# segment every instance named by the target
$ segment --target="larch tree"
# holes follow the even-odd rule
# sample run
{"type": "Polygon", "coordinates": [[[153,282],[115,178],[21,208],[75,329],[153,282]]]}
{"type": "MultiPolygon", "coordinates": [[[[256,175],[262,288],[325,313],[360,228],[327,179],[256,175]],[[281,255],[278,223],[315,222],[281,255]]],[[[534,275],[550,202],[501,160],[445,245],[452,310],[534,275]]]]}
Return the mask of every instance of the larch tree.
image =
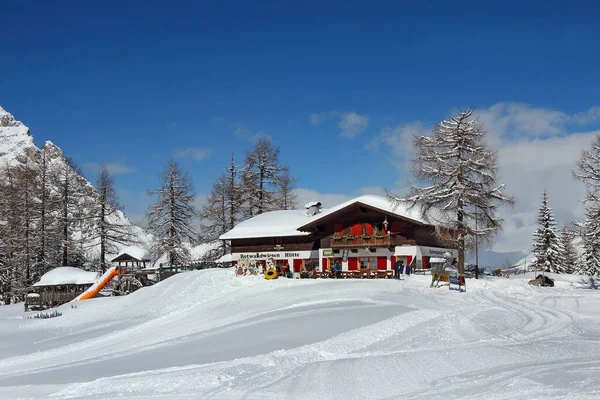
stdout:
{"type": "Polygon", "coordinates": [[[537,218],[538,226],[533,234],[533,252],[536,257],[537,263],[545,272],[563,273],[562,268],[563,263],[562,256],[562,251],[559,238],[556,232],[556,221],[551,207],[549,206],[547,192],[544,191],[541,204],[539,209],[537,218]]]}
{"type": "Polygon", "coordinates": [[[37,182],[37,203],[35,207],[36,221],[36,230],[35,235],[37,244],[36,252],[35,273],[33,277],[36,280],[49,270],[57,261],[58,250],[57,247],[58,238],[57,209],[56,192],[53,187],[52,177],[54,172],[49,164],[46,151],[42,150],[39,154],[39,159],[36,164],[37,182]]]}
{"type": "Polygon", "coordinates": [[[297,208],[297,195],[295,191],[295,186],[296,178],[292,177],[289,172],[289,168],[285,167],[280,174],[277,179],[279,190],[276,196],[275,202],[278,209],[285,210],[291,210],[297,208]]]}
{"type": "Polygon", "coordinates": [[[0,182],[1,187],[0,194],[0,250],[2,263],[0,265],[0,294],[4,303],[9,304],[19,301],[22,297],[22,289],[27,286],[25,282],[26,277],[24,271],[20,249],[22,236],[21,201],[19,190],[15,175],[15,168],[7,165],[2,170],[3,179],[0,182]]]}
{"type": "Polygon", "coordinates": [[[113,178],[108,171],[105,164],[101,164],[100,168],[100,172],[97,178],[96,188],[98,196],[96,201],[91,204],[92,212],[93,227],[92,238],[96,239],[100,246],[99,262],[101,271],[105,272],[108,266],[106,259],[107,253],[116,253],[118,249],[117,245],[128,245],[136,243],[137,240],[131,228],[119,214],[120,206],[117,197],[113,178]]]}
{"type": "Polygon", "coordinates": [[[194,204],[195,197],[191,177],[183,173],[176,162],[172,158],[160,176],[160,187],[154,190],[147,191],[149,196],[157,196],[157,202],[149,206],[147,211],[148,229],[154,236],[152,250],[153,258],[158,259],[166,254],[169,266],[184,265],[189,261],[189,250],[183,245],[186,240],[192,244],[196,242],[198,237],[192,225],[197,213],[194,204]]]}
{"type": "Polygon", "coordinates": [[[243,182],[245,202],[245,213],[248,218],[269,211],[277,209],[277,205],[275,201],[280,187],[280,180],[281,175],[286,169],[279,164],[279,147],[274,146],[269,139],[263,138],[258,141],[250,152],[246,156],[245,165],[242,176],[243,182]]]}
{"type": "MultiPolygon", "coordinates": [[[[219,236],[230,230],[240,222],[242,218],[243,195],[240,180],[240,176],[245,169],[239,168],[235,163],[234,155],[232,154],[231,159],[231,163],[213,184],[211,192],[208,197],[200,212],[202,236],[201,239],[204,243],[214,242],[218,240],[219,236]]],[[[214,249],[208,252],[207,258],[213,260],[217,259],[229,252],[230,246],[229,241],[221,241],[214,249]]]]}
{"type": "Polygon", "coordinates": [[[577,163],[577,170],[572,172],[574,178],[583,182],[586,188],[586,195],[584,201],[586,208],[585,220],[575,223],[579,226],[583,245],[583,254],[581,255],[578,267],[578,272],[589,275],[600,275],[600,135],[596,135],[590,150],[583,150],[581,156],[577,163]]]}
{"type": "Polygon", "coordinates": [[[228,221],[227,228],[232,229],[241,220],[241,211],[243,199],[241,187],[238,177],[241,172],[243,172],[243,169],[239,169],[235,163],[234,156],[232,152],[230,166],[226,169],[227,177],[226,187],[224,189],[225,201],[228,208],[228,221]]]}
{"type": "Polygon", "coordinates": [[[54,185],[57,191],[57,206],[59,218],[58,225],[58,230],[60,234],[60,258],[62,266],[80,266],[82,260],[81,245],[73,236],[74,228],[79,224],[80,226],[84,216],[79,206],[83,199],[83,195],[81,189],[82,183],[80,182],[82,174],[81,170],[70,157],[65,157],[63,161],[53,175],[54,185]]]}
{"type": "MultiPolygon", "coordinates": [[[[230,183],[229,177],[225,172],[213,183],[211,192],[207,198],[200,212],[200,217],[202,221],[201,229],[202,233],[202,241],[206,243],[218,241],[219,236],[229,231],[232,221],[230,214],[231,210],[228,203],[230,183]]],[[[216,249],[208,253],[208,258],[212,259],[216,259],[228,253],[229,247],[227,241],[221,241],[216,249]]]]}
{"type": "Polygon", "coordinates": [[[436,221],[453,234],[445,236],[458,250],[458,265],[459,275],[464,276],[465,256],[467,244],[475,236],[488,241],[502,228],[503,220],[496,215],[500,204],[514,205],[513,197],[503,194],[504,185],[497,184],[497,153],[486,148],[485,140],[486,132],[478,121],[472,117],[473,110],[469,109],[437,124],[431,136],[414,136],[413,141],[416,152],[413,162],[413,174],[424,186],[411,185],[409,192],[406,196],[397,196],[388,192],[389,199],[394,205],[405,204],[409,207],[419,210],[424,218],[436,221]]]}

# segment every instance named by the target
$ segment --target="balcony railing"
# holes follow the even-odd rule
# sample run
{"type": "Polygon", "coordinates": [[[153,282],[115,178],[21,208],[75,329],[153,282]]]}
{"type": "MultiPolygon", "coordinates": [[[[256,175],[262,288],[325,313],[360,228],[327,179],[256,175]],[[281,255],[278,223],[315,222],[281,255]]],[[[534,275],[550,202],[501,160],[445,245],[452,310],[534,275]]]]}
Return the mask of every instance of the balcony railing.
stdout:
{"type": "Polygon", "coordinates": [[[404,237],[393,234],[389,235],[377,235],[365,237],[366,236],[345,236],[337,237],[335,236],[331,237],[330,244],[332,248],[346,248],[369,247],[388,247],[407,243],[407,239],[404,237]]]}

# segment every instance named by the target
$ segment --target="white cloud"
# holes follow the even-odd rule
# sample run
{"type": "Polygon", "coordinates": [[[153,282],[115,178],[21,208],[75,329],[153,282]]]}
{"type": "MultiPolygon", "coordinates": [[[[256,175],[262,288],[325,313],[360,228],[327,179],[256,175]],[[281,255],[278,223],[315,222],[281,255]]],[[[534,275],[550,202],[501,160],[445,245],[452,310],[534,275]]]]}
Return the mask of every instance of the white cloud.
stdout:
{"type": "MultiPolygon", "coordinates": [[[[120,162],[116,162],[114,163],[106,163],[104,164],[108,172],[113,175],[127,174],[128,173],[137,172],[136,168],[129,167],[120,162]]],[[[100,163],[90,162],[83,165],[90,170],[94,172],[99,172],[102,164],[100,163]]]]}
{"type": "Polygon", "coordinates": [[[506,184],[506,192],[515,196],[516,204],[514,209],[503,208],[500,213],[506,220],[503,232],[494,243],[494,251],[531,250],[531,235],[536,227],[537,212],[543,191],[547,190],[550,208],[552,207],[559,226],[583,217],[583,206],[581,202],[584,198],[585,190],[583,184],[572,179],[572,172],[576,167],[576,162],[580,157],[582,150],[589,148],[597,132],[571,134],[567,136],[542,139],[537,138],[515,143],[507,143],[498,150],[498,163],[501,182],[506,184]]]}
{"type": "Polygon", "coordinates": [[[325,112],[315,113],[310,114],[310,121],[313,126],[318,126],[328,121],[339,120],[340,136],[352,138],[359,135],[368,127],[369,121],[369,117],[365,115],[361,115],[354,112],[347,112],[341,113],[337,111],[329,111],[325,112]]]}
{"type": "MultiPolygon", "coordinates": [[[[501,252],[531,250],[531,235],[536,227],[537,213],[543,191],[547,189],[550,205],[554,211],[559,226],[583,217],[584,208],[581,202],[584,196],[585,190],[581,182],[573,180],[572,173],[583,149],[589,149],[594,138],[600,131],[574,133],[573,126],[585,123],[600,122],[600,107],[594,107],[584,112],[571,115],[558,110],[548,109],[517,103],[499,103],[485,109],[477,109],[476,114],[488,132],[488,143],[491,148],[498,150],[499,183],[506,183],[506,193],[515,196],[516,204],[514,208],[504,207],[499,210],[499,215],[505,219],[504,229],[494,241],[492,249],[501,252]]],[[[421,120],[410,123],[384,128],[367,147],[376,151],[388,151],[393,165],[397,168],[399,174],[398,187],[405,186],[408,181],[413,179],[410,170],[410,160],[415,156],[411,138],[414,134],[431,134],[433,127],[428,128],[421,120]]]]}
{"type": "Polygon", "coordinates": [[[342,114],[340,121],[339,126],[341,130],[341,137],[348,137],[352,138],[357,136],[365,130],[368,126],[369,119],[368,116],[360,115],[354,112],[351,112],[342,114]]]}
{"type": "Polygon", "coordinates": [[[197,161],[201,161],[207,159],[210,155],[210,150],[205,148],[176,148],[174,156],[177,158],[189,158],[197,161]]]}
{"type": "Polygon", "coordinates": [[[600,122],[600,106],[596,106],[589,109],[583,112],[578,113],[574,115],[572,119],[575,123],[583,125],[591,123],[600,122]]]}
{"type": "Polygon", "coordinates": [[[527,137],[546,137],[560,135],[566,133],[566,125],[569,121],[569,117],[566,113],[556,110],[530,106],[530,105],[518,103],[499,103],[485,109],[476,109],[475,114],[481,122],[483,126],[488,132],[488,142],[492,147],[509,138],[513,139],[527,137]]]}

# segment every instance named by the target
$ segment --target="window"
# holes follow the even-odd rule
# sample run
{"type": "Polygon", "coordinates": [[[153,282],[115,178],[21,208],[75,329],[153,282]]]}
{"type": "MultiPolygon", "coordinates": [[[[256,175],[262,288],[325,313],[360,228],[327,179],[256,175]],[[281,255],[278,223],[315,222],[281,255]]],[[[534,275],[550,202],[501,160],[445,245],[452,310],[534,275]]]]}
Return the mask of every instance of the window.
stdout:
{"type": "Polygon", "coordinates": [[[375,270],[377,269],[377,257],[360,257],[359,260],[359,268],[364,269],[362,268],[367,268],[375,270]]]}
{"type": "Polygon", "coordinates": [[[317,259],[305,259],[304,262],[304,268],[309,271],[317,270],[319,266],[319,260],[317,259]]]}

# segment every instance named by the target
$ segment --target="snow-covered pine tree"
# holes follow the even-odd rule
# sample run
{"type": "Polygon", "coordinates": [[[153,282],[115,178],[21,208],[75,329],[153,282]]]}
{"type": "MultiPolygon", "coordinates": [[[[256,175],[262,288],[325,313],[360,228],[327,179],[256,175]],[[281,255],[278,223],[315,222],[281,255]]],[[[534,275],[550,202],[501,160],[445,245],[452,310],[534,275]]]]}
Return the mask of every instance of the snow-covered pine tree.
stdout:
{"type": "Polygon", "coordinates": [[[281,167],[279,161],[279,147],[274,146],[269,139],[264,138],[257,141],[252,151],[247,153],[242,177],[243,181],[244,199],[244,205],[246,217],[250,217],[277,209],[277,205],[274,200],[277,198],[277,194],[280,189],[279,184],[279,180],[285,168],[281,167]]]}
{"type": "Polygon", "coordinates": [[[570,227],[565,224],[561,230],[560,241],[560,246],[562,250],[562,255],[561,259],[562,263],[560,269],[562,273],[570,274],[574,273],[577,264],[577,260],[578,256],[576,249],[573,242],[575,238],[576,233],[570,227]]]}
{"type": "Polygon", "coordinates": [[[554,217],[552,208],[549,207],[547,194],[544,190],[541,204],[538,213],[538,227],[533,234],[533,252],[536,257],[536,261],[539,266],[543,267],[544,271],[556,273],[563,273],[561,266],[563,262],[561,257],[562,251],[559,239],[556,232],[556,222],[554,217]]]}
{"type": "Polygon", "coordinates": [[[118,249],[116,244],[127,245],[134,244],[137,240],[129,225],[118,222],[120,220],[116,216],[120,207],[117,197],[113,178],[108,171],[105,164],[101,164],[96,186],[99,198],[88,206],[92,211],[92,220],[95,222],[89,227],[92,229],[91,238],[95,239],[100,244],[99,265],[102,272],[106,271],[108,264],[106,258],[107,253],[116,253],[118,249]]]}
{"type": "Polygon", "coordinates": [[[171,158],[160,177],[160,187],[155,190],[148,191],[149,196],[158,195],[157,203],[149,206],[147,211],[148,229],[154,236],[152,251],[154,258],[157,259],[166,254],[169,266],[185,265],[189,260],[189,251],[183,244],[186,239],[192,244],[196,242],[199,237],[192,227],[193,220],[197,213],[193,203],[195,198],[192,181],[189,175],[182,173],[177,163],[171,158]]]}
{"type": "Polygon", "coordinates": [[[477,120],[472,117],[473,110],[470,109],[437,124],[431,136],[417,136],[412,139],[417,153],[413,161],[413,171],[416,178],[426,183],[424,187],[412,185],[410,191],[406,196],[398,197],[388,192],[388,196],[393,204],[406,203],[410,208],[417,207],[425,218],[436,221],[456,233],[450,236],[459,253],[458,262],[459,275],[464,275],[465,253],[467,241],[476,235],[483,240],[491,240],[492,236],[502,228],[503,220],[496,215],[499,205],[504,204],[510,205],[514,204],[513,198],[502,194],[503,185],[497,185],[497,153],[487,149],[485,143],[486,132],[477,120]]]}

